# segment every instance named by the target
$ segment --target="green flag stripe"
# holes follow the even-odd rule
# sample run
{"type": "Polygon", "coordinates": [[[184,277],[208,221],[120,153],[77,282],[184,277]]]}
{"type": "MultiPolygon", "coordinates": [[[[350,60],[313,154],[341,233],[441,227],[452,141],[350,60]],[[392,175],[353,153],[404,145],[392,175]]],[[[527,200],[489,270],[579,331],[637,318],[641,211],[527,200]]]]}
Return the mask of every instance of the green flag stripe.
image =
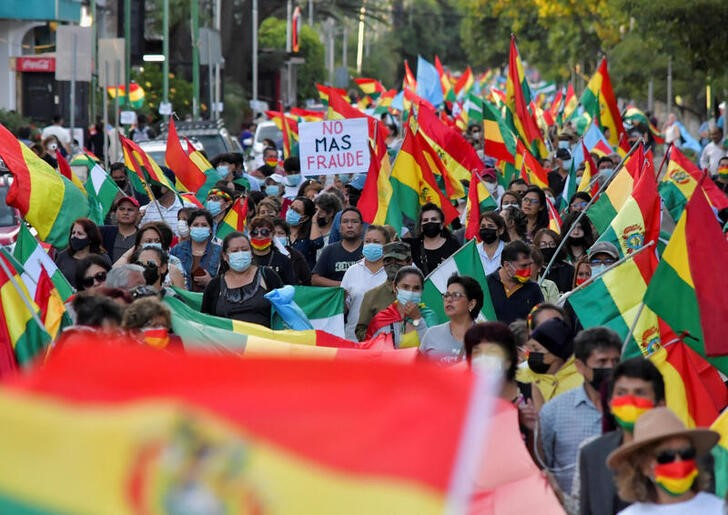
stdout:
{"type": "Polygon", "coordinates": [[[41,329],[35,319],[32,317],[27,321],[24,333],[18,340],[15,345],[15,355],[17,360],[20,365],[26,364],[38,355],[50,342],[50,336],[45,329],[41,329]]]}
{"type": "Polygon", "coordinates": [[[664,203],[664,205],[675,222],[679,219],[684,210],[688,200],[677,186],[673,183],[669,181],[662,181],[658,186],[658,192],[664,203]]]}
{"type": "Polygon", "coordinates": [[[607,194],[602,194],[598,200],[589,208],[588,215],[591,222],[593,223],[599,234],[603,234],[610,225],[612,221],[617,215],[617,211],[609,198],[607,194]]]}

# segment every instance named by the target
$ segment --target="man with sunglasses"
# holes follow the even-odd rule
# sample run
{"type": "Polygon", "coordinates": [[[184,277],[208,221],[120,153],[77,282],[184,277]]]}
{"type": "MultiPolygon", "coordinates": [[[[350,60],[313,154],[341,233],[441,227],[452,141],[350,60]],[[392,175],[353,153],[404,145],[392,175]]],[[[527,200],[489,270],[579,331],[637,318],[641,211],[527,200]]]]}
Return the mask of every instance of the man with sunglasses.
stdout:
{"type": "Polygon", "coordinates": [[[509,324],[518,319],[526,319],[532,308],[545,300],[538,284],[531,280],[531,273],[532,261],[530,248],[521,241],[514,241],[505,245],[501,254],[501,267],[487,277],[487,283],[497,320],[509,324]]]}
{"type": "Polygon", "coordinates": [[[274,230],[274,224],[272,218],[264,216],[256,216],[251,221],[249,227],[250,242],[252,250],[254,264],[271,268],[276,272],[284,284],[289,285],[295,285],[300,284],[300,280],[296,277],[291,259],[285,255],[273,244],[274,230]]]}

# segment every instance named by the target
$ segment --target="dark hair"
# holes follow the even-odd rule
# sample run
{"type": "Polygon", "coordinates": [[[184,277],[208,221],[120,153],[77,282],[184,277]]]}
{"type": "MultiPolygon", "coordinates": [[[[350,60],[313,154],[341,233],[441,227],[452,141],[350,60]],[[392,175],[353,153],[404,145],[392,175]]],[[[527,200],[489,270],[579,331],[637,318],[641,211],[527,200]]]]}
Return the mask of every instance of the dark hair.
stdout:
{"type": "Polygon", "coordinates": [[[593,327],[582,331],[578,333],[574,340],[574,357],[585,363],[594,351],[598,349],[615,349],[621,353],[622,347],[622,341],[618,334],[613,330],[606,327],[593,327]]]}
{"type": "Polygon", "coordinates": [[[55,114],[52,119],[54,124],[56,123],[60,123],[63,119],[63,117],[59,114],[55,114]]]}
{"type": "Polygon", "coordinates": [[[96,265],[102,268],[107,272],[112,268],[108,261],[98,254],[91,254],[81,260],[80,260],[76,268],[75,277],[75,283],[78,290],[81,291],[85,289],[83,286],[83,281],[85,277],[85,274],[92,265],[96,265]]]}
{"type": "Polygon", "coordinates": [[[188,220],[189,218],[190,213],[195,212],[193,211],[197,208],[188,206],[181,208],[178,212],[177,217],[178,221],[180,218],[180,214],[182,214],[186,216],[185,220],[188,220]]]}
{"type": "Polygon", "coordinates": [[[290,156],[284,160],[283,165],[284,171],[288,174],[294,175],[300,173],[301,168],[300,161],[299,157],[295,156],[290,156]],[[297,173],[290,173],[295,172],[297,173]]]}
{"type": "Polygon", "coordinates": [[[518,260],[520,255],[524,255],[529,258],[531,254],[531,248],[524,242],[519,240],[515,240],[506,244],[503,249],[501,256],[501,265],[507,261],[512,262],[518,260]]]}
{"type": "Polygon", "coordinates": [[[273,222],[274,226],[274,228],[277,227],[281,227],[285,232],[287,236],[290,236],[290,227],[286,221],[279,218],[274,218],[273,222]]]}
{"type": "MultiPolygon", "coordinates": [[[[222,242],[221,254],[225,254],[228,250],[230,245],[231,240],[237,238],[244,238],[250,246],[250,239],[246,235],[241,232],[233,231],[224,238],[222,242]]],[[[220,267],[217,275],[221,275],[227,271],[229,268],[228,262],[221,258],[220,261],[220,267]]]]}
{"type": "Polygon", "coordinates": [[[332,193],[322,193],[318,195],[314,201],[314,204],[324,211],[331,213],[336,213],[342,210],[342,203],[336,195],[332,193]]]}
{"type": "Polygon", "coordinates": [[[545,194],[543,190],[537,186],[531,184],[527,189],[523,196],[525,198],[528,193],[535,193],[539,199],[539,210],[537,213],[536,223],[534,231],[544,228],[548,228],[549,224],[549,218],[545,194]]]}
{"type": "Polygon", "coordinates": [[[383,235],[385,240],[385,244],[391,242],[391,234],[384,226],[372,224],[367,227],[366,232],[374,231],[378,231],[383,235]]]}
{"type": "Polygon", "coordinates": [[[522,199],[521,195],[516,191],[512,191],[508,190],[502,194],[500,199],[499,200],[499,208],[502,208],[503,202],[504,197],[507,195],[514,197],[517,201],[519,206],[521,205],[522,199]]]}
{"type": "Polygon", "coordinates": [[[422,229],[422,216],[425,211],[437,211],[441,219],[442,228],[441,231],[441,235],[447,239],[451,238],[450,231],[446,228],[445,223],[445,216],[443,211],[440,207],[433,203],[429,202],[421,206],[418,216],[416,227],[416,233],[421,237],[423,236],[422,229]]]}
{"type": "Polygon", "coordinates": [[[514,184],[521,185],[528,185],[525,180],[524,180],[520,178],[512,179],[508,186],[508,191],[514,184]]]}
{"type": "Polygon", "coordinates": [[[278,151],[275,147],[271,146],[266,146],[268,147],[265,147],[262,154],[265,155],[266,152],[272,151],[276,153],[277,156],[278,151]]]}
{"type": "Polygon", "coordinates": [[[418,276],[424,287],[424,276],[421,270],[416,267],[412,266],[404,266],[399,269],[396,273],[392,284],[393,284],[395,287],[404,276],[412,274],[418,276]]]}
{"type": "Polygon", "coordinates": [[[527,317],[527,326],[529,331],[532,331],[537,326],[534,326],[534,321],[540,312],[547,310],[552,310],[558,312],[563,320],[569,323],[569,318],[563,308],[554,304],[544,302],[536,305],[529,313],[527,317]]]}
{"type": "MultiPolygon", "coordinates": [[[[583,247],[585,250],[591,247],[595,241],[590,220],[585,213],[579,221],[579,225],[580,225],[584,234],[584,243],[583,247]]],[[[567,234],[576,221],[577,217],[582,213],[575,212],[567,214],[564,218],[561,229],[561,234],[567,234]]],[[[572,260],[574,257],[571,248],[572,246],[568,240],[565,245],[567,250],[567,254],[572,260]]]]}
{"type": "Polygon", "coordinates": [[[248,227],[251,232],[255,228],[259,227],[264,226],[272,230],[275,228],[274,223],[272,217],[260,215],[256,215],[249,223],[248,227]]]}
{"type": "MultiPolygon", "coordinates": [[[[73,230],[73,226],[77,224],[81,226],[89,239],[89,252],[95,254],[102,254],[106,252],[102,245],[102,239],[100,231],[97,225],[91,220],[87,218],[80,218],[75,220],[69,229],[69,240],[73,230]]],[[[72,256],[76,253],[69,245],[68,250],[68,254],[72,256]]]]}
{"type": "Polygon", "coordinates": [[[496,344],[504,350],[511,364],[505,374],[506,380],[514,380],[518,363],[518,354],[514,335],[507,325],[501,322],[486,322],[473,325],[464,335],[464,348],[468,361],[470,361],[474,347],[485,341],[496,344]]]}
{"type": "Polygon", "coordinates": [[[167,223],[163,221],[155,221],[154,224],[158,227],[162,242],[161,240],[163,249],[168,250],[170,247],[174,238],[174,233],[167,223]]]}
{"type": "Polygon", "coordinates": [[[361,213],[358,208],[351,206],[349,206],[341,210],[341,218],[348,212],[354,212],[359,216],[359,220],[363,223],[363,217],[361,213]]]}
{"type": "Polygon", "coordinates": [[[484,300],[484,293],[479,283],[471,277],[454,274],[448,278],[447,287],[453,284],[458,284],[462,286],[464,290],[468,301],[475,300],[476,304],[472,310],[470,310],[470,315],[473,320],[477,318],[483,306],[484,300]]]}
{"type": "Polygon", "coordinates": [[[505,242],[510,242],[510,237],[506,228],[505,219],[497,213],[493,211],[489,211],[482,214],[479,221],[482,224],[483,219],[488,219],[497,225],[497,230],[502,230],[502,234],[498,237],[505,242]]]}
{"type": "Polygon", "coordinates": [[[531,245],[530,247],[531,251],[531,256],[534,266],[540,271],[544,264],[544,258],[543,254],[539,248],[535,246],[531,245]]]}
{"type": "Polygon", "coordinates": [[[140,248],[142,238],[144,233],[148,230],[152,230],[156,232],[160,239],[160,242],[164,249],[164,238],[160,229],[156,222],[149,222],[138,228],[135,238],[134,250],[140,248]]]}
{"type": "Polygon", "coordinates": [[[74,299],[72,303],[76,316],[76,325],[92,327],[101,328],[106,320],[120,325],[122,321],[122,311],[120,306],[108,297],[93,294],[79,293],[74,299]]]}
{"type": "Polygon", "coordinates": [[[113,171],[122,170],[126,173],[126,168],[125,163],[121,162],[115,162],[110,165],[109,170],[109,176],[113,171]]]}
{"type": "Polygon", "coordinates": [[[142,248],[144,247],[135,249],[129,261],[133,264],[137,264],[141,253],[147,251],[151,251],[157,254],[160,261],[160,266],[168,264],[169,258],[167,252],[163,250],[156,247],[152,247],[142,248]]]}
{"type": "Polygon", "coordinates": [[[568,205],[570,206],[576,199],[580,199],[588,203],[590,200],[591,202],[591,196],[588,192],[584,191],[579,191],[575,193],[574,193],[570,199],[568,205]]]}
{"type": "Polygon", "coordinates": [[[304,215],[307,216],[307,220],[301,223],[299,227],[299,238],[309,239],[310,235],[311,227],[312,223],[312,219],[315,212],[315,206],[313,202],[306,197],[302,196],[297,196],[291,203],[288,207],[288,209],[291,209],[292,203],[296,201],[300,201],[303,205],[304,209],[304,215]]]}
{"type": "Polygon", "coordinates": [[[663,377],[657,367],[648,359],[641,357],[637,357],[622,362],[617,365],[613,371],[612,378],[609,384],[608,395],[610,399],[613,394],[614,385],[619,378],[625,377],[643,380],[652,384],[656,404],[665,400],[665,386],[663,377]]]}
{"type": "Polygon", "coordinates": [[[508,213],[509,217],[513,222],[514,227],[513,227],[516,232],[521,239],[526,239],[527,233],[527,219],[524,213],[520,209],[513,207],[509,207],[502,211],[504,213],[508,213]]]}
{"type": "Polygon", "coordinates": [[[209,211],[205,209],[196,209],[190,213],[188,219],[188,223],[190,227],[193,224],[196,218],[201,217],[205,218],[205,219],[212,230],[213,224],[213,218],[209,211]]]}
{"type": "Polygon", "coordinates": [[[614,161],[613,163],[612,159],[607,156],[603,156],[599,158],[596,164],[597,168],[603,163],[606,162],[613,166],[614,166],[614,161]]]}

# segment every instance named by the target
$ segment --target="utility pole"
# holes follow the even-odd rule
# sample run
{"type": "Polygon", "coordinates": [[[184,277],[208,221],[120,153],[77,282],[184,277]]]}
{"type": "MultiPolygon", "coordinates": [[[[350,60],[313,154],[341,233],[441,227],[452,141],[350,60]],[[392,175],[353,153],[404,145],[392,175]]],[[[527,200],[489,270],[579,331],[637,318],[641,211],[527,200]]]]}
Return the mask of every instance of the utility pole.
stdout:
{"type": "Polygon", "coordinates": [[[125,10],[124,15],[125,49],[125,107],[130,105],[129,91],[130,87],[131,55],[131,0],[125,0],[124,6],[125,10]]]}
{"type": "MultiPolygon", "coordinates": [[[[218,119],[220,115],[218,108],[222,100],[221,95],[221,66],[219,60],[215,65],[214,72],[215,70],[215,87],[214,114],[214,118],[218,119]]],[[[220,50],[222,51],[221,17],[221,0],[216,0],[215,7],[214,28],[218,33],[220,41],[220,50]]]]}
{"type": "Polygon", "coordinates": [[[200,93],[199,60],[199,0],[190,0],[191,8],[191,22],[192,44],[193,90],[193,119],[199,119],[200,109],[200,93]]]}
{"type": "Polygon", "coordinates": [[[364,0],[362,6],[360,10],[359,25],[358,30],[357,53],[356,62],[357,74],[361,74],[363,61],[364,41],[364,24],[366,9],[365,5],[367,0],[364,0]]]}
{"type": "MultiPolygon", "coordinates": [[[[164,60],[162,64],[163,94],[163,103],[169,103],[169,38],[169,0],[163,0],[163,43],[163,50],[164,60]]],[[[165,120],[168,120],[169,116],[165,115],[165,120]]]]}
{"type": "Polygon", "coordinates": [[[96,124],[96,104],[99,72],[98,65],[98,34],[96,14],[96,0],[91,0],[92,36],[92,49],[91,47],[93,68],[92,70],[90,98],[90,106],[91,124],[96,124]]]}
{"type": "Polygon", "coordinates": [[[252,0],[252,64],[253,68],[252,73],[252,90],[253,100],[256,102],[254,112],[257,111],[258,91],[258,0],[252,0]]]}

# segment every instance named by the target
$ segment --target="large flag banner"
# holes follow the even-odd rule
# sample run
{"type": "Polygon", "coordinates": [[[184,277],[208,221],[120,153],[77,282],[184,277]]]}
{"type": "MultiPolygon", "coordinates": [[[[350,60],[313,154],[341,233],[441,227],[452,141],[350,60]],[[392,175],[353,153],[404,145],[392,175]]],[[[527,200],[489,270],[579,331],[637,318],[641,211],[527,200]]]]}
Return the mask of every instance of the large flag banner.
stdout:
{"type": "Polygon", "coordinates": [[[601,61],[597,70],[588,83],[586,88],[581,97],[580,102],[586,112],[592,120],[596,120],[603,129],[608,131],[608,141],[615,148],[622,139],[626,139],[625,131],[612,87],[611,80],[608,71],[607,60],[605,56],[601,61]]]}
{"type": "Polygon", "coordinates": [[[712,452],[715,462],[714,471],[715,469],[716,495],[724,499],[728,492],[728,410],[725,410],[719,418],[712,424],[711,428],[719,433],[721,437],[719,442],[712,452]]]}
{"type": "Polygon", "coordinates": [[[44,268],[61,297],[65,302],[73,293],[73,288],[42,246],[25,225],[21,225],[13,254],[15,258],[22,266],[22,278],[32,298],[36,298],[36,290],[44,268]]]}
{"type": "Polygon", "coordinates": [[[438,367],[405,365],[384,360],[294,360],[169,353],[147,348],[86,341],[65,346],[42,367],[7,384],[0,394],[0,504],[5,512],[97,512],[100,506],[124,513],[179,513],[193,505],[205,507],[207,513],[316,513],[375,512],[426,514],[465,512],[472,493],[472,479],[481,460],[494,398],[484,376],[462,373],[445,375],[438,367]],[[427,419],[431,423],[411,425],[407,421],[427,419]]]}
{"type": "Polygon", "coordinates": [[[89,170],[86,185],[86,191],[88,196],[89,210],[89,218],[93,220],[97,225],[104,225],[106,217],[111,210],[117,197],[124,194],[110,176],[99,164],[94,164],[89,170]]]}

